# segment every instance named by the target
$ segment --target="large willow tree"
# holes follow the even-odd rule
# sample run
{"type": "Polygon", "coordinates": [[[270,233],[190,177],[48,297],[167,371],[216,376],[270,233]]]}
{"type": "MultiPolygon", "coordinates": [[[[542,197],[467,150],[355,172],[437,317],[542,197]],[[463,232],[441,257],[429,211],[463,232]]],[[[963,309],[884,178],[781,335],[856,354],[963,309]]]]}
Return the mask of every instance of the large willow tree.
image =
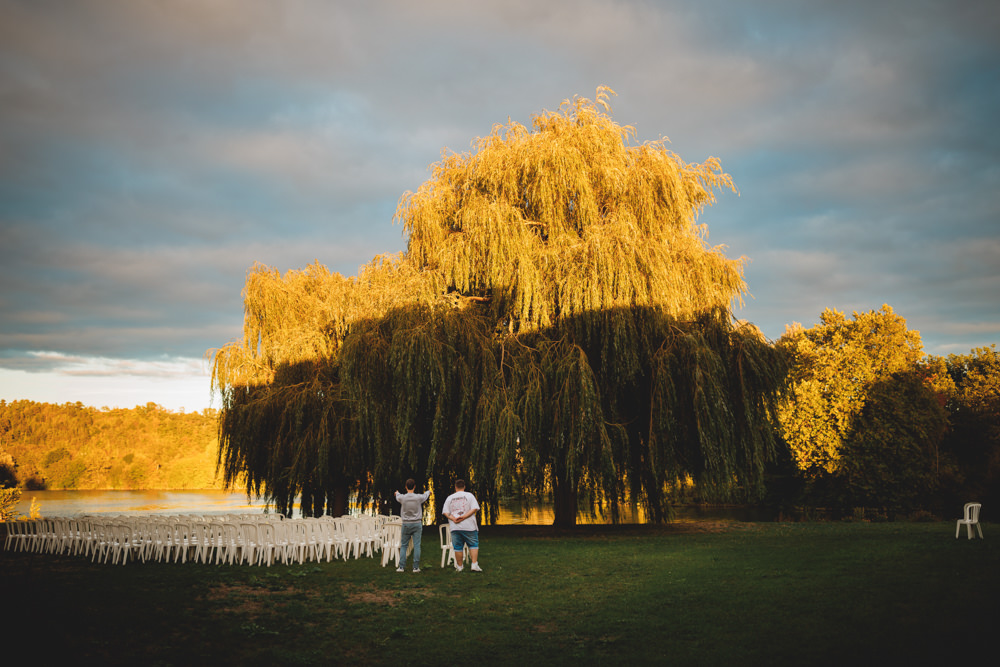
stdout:
{"type": "MultiPolygon", "coordinates": [[[[468,153],[446,155],[420,190],[402,198],[397,214],[409,235],[407,257],[422,270],[440,274],[448,289],[481,305],[498,341],[501,380],[492,395],[503,404],[484,411],[504,418],[490,433],[505,432],[496,460],[515,462],[522,488],[549,487],[555,492],[557,523],[573,523],[578,494],[585,485],[616,514],[619,499],[642,500],[656,521],[665,517],[665,491],[672,481],[689,475],[718,490],[759,490],[763,466],[773,448],[771,421],[782,374],[775,352],[752,327],[732,325],[731,307],[745,292],[741,262],[706,244],[707,231],[696,219],[718,189],[733,187],[715,159],[692,166],[665,148],[665,141],[634,144],[634,128],[617,125],[609,116],[608,89],[599,89],[596,103],[579,97],[535,118],[532,131],[515,122],[497,126],[468,153]]],[[[479,471],[488,479],[499,479],[505,471],[479,471]]]]}
{"type": "Polygon", "coordinates": [[[621,502],[642,502],[654,521],[667,517],[670,487],[679,479],[692,478],[721,494],[751,494],[760,491],[763,468],[774,446],[771,423],[783,375],[779,355],[752,325],[733,323],[731,308],[745,293],[741,262],[708,245],[698,215],[719,189],[733,187],[715,159],[688,165],[659,142],[634,143],[634,130],[611,120],[607,89],[599,89],[596,102],[579,97],[535,118],[532,130],[511,121],[475,142],[470,153],[445,155],[421,189],[403,196],[396,214],[409,239],[403,258],[369,267],[358,279],[324,276],[328,284],[289,291],[319,267],[282,277],[258,267],[247,280],[245,341],[228,345],[216,356],[215,381],[224,396],[220,461],[232,480],[246,473],[250,491],[265,489],[282,506],[295,491],[321,495],[343,487],[369,493],[394,488],[401,476],[417,476],[445,491],[454,475],[470,478],[490,518],[502,491],[553,491],[557,523],[573,524],[581,491],[616,518],[621,502]]]}

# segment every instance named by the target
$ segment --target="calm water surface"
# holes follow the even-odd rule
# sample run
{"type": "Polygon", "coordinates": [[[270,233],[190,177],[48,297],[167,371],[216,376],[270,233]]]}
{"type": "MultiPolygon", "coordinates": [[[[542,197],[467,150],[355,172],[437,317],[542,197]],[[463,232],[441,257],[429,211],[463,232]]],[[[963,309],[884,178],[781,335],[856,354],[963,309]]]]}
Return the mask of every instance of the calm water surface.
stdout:
{"type": "MultiPolygon", "coordinates": [[[[77,516],[85,514],[118,514],[127,513],[150,514],[197,514],[262,513],[266,510],[263,500],[248,501],[245,493],[216,490],[138,491],[101,490],[97,491],[24,491],[16,509],[21,515],[29,516],[31,503],[35,500],[43,516],[77,516]]],[[[550,525],[555,517],[551,504],[510,502],[501,504],[498,523],[503,525],[520,524],[550,525]]],[[[764,521],[773,519],[752,508],[710,507],[682,507],[677,509],[677,518],[683,520],[712,519],[717,520],[764,521]]],[[[577,522],[582,524],[610,523],[605,517],[581,510],[577,522]]],[[[644,520],[641,514],[622,509],[623,523],[639,523],[644,520]]],[[[294,516],[300,516],[297,504],[294,516]]]]}
{"type": "Polygon", "coordinates": [[[164,514],[200,513],[205,514],[240,513],[263,513],[264,502],[249,502],[245,493],[237,493],[216,490],[176,491],[59,490],[33,491],[24,490],[17,509],[20,513],[28,516],[33,498],[37,503],[42,516],[77,516],[85,514],[119,514],[123,513],[164,514]]]}

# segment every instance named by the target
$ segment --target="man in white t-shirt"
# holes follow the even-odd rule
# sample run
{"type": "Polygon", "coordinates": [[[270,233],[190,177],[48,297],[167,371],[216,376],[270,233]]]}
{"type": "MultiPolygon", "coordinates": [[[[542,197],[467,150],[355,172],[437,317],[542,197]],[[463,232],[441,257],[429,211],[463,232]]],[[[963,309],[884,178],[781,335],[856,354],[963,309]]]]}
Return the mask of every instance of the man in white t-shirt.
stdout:
{"type": "Polygon", "coordinates": [[[478,538],[478,529],[475,517],[480,508],[479,504],[473,495],[465,490],[465,481],[460,479],[455,481],[455,493],[447,497],[443,506],[443,514],[449,521],[451,532],[452,545],[455,557],[456,571],[462,571],[464,566],[464,547],[468,546],[470,551],[471,565],[471,570],[475,572],[481,572],[478,562],[479,543],[478,538]]]}

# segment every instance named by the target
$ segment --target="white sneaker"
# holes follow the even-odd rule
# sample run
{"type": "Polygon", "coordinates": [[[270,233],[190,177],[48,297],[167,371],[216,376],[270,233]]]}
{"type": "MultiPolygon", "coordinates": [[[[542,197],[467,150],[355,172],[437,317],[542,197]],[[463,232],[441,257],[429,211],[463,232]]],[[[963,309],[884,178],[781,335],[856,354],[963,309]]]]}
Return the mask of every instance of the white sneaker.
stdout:
{"type": "Polygon", "coordinates": [[[402,573],[405,570],[401,567],[400,567],[396,569],[396,572],[402,573]]]}
{"type": "Polygon", "coordinates": [[[411,571],[414,573],[419,573],[422,571],[418,568],[416,568],[411,571]]]}
{"type": "Polygon", "coordinates": [[[464,568],[464,566],[456,566],[455,569],[456,572],[462,572],[464,568]]]}
{"type": "Polygon", "coordinates": [[[478,562],[474,562],[471,566],[471,571],[478,572],[482,572],[482,570],[478,564],[478,562]]]}

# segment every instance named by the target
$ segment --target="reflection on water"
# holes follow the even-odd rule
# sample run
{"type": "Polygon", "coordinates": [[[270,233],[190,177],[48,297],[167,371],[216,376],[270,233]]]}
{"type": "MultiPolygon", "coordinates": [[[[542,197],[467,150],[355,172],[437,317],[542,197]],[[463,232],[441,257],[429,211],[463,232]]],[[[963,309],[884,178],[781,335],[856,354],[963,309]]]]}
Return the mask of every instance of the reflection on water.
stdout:
{"type": "Polygon", "coordinates": [[[121,513],[174,514],[198,513],[203,514],[242,513],[261,513],[265,510],[263,501],[249,502],[245,493],[214,490],[190,491],[159,491],[153,490],[137,491],[75,490],[63,491],[24,491],[16,510],[24,516],[29,515],[32,498],[36,501],[42,516],[77,516],[85,514],[117,514],[121,513]]]}
{"type": "MultiPolygon", "coordinates": [[[[108,514],[131,513],[156,514],[190,514],[261,513],[265,512],[265,503],[259,500],[249,501],[245,493],[216,490],[186,491],[95,491],[74,490],[70,491],[24,491],[16,511],[25,516],[29,516],[32,499],[36,500],[42,516],[77,516],[85,514],[108,514]]],[[[511,501],[500,504],[498,522],[502,525],[524,524],[539,525],[551,525],[554,519],[554,507],[547,503],[511,501]]],[[[714,520],[769,521],[775,519],[754,508],[699,507],[681,507],[676,510],[677,520],[714,520]]],[[[610,518],[582,508],[576,521],[580,524],[597,524],[610,523],[610,518]]],[[[643,523],[646,519],[641,509],[624,507],[619,520],[623,523],[643,523]]],[[[297,504],[294,515],[299,516],[297,504]]]]}
{"type": "MultiPolygon", "coordinates": [[[[498,524],[503,525],[523,524],[542,525],[552,525],[555,515],[554,508],[551,503],[509,501],[500,503],[498,515],[498,524]]],[[[606,516],[586,508],[582,507],[578,511],[577,524],[602,524],[611,523],[610,515],[606,516]]],[[[619,519],[621,523],[644,523],[646,514],[639,508],[622,507],[620,511],[619,519]]]]}

